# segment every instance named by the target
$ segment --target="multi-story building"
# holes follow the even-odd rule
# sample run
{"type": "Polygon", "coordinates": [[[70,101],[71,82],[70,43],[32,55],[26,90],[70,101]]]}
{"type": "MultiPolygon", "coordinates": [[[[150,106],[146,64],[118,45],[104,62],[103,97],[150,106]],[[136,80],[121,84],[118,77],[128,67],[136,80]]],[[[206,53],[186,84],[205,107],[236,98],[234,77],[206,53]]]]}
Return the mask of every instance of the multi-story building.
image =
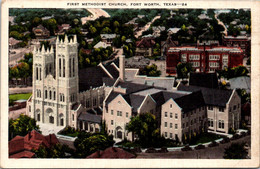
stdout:
{"type": "Polygon", "coordinates": [[[235,47],[213,46],[208,46],[205,45],[201,46],[196,46],[198,47],[193,46],[171,47],[169,48],[167,52],[166,67],[166,72],[169,74],[176,74],[177,70],[177,64],[181,62],[182,63],[191,63],[192,67],[194,68],[196,72],[215,72],[216,70],[220,70],[225,68],[226,67],[234,67],[243,64],[243,52],[241,48],[239,47],[235,47]]]}
{"type": "Polygon", "coordinates": [[[242,36],[224,36],[223,39],[223,45],[230,47],[239,47],[243,50],[244,54],[244,56],[249,57],[250,52],[251,48],[250,49],[251,43],[251,37],[245,36],[246,35],[242,36]]]}

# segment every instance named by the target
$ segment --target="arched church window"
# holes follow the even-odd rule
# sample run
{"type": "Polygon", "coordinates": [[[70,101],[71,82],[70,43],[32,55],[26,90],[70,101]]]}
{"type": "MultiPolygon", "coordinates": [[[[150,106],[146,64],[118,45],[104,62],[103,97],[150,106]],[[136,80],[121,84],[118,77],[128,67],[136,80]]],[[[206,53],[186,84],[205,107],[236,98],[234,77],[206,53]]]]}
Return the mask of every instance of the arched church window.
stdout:
{"type": "Polygon", "coordinates": [[[57,92],[53,91],[53,100],[56,100],[56,93],[57,92]]]}
{"type": "Polygon", "coordinates": [[[36,67],[36,80],[38,80],[38,67],[36,67]]]}
{"type": "Polygon", "coordinates": [[[73,68],[73,78],[75,75],[75,61],[73,57],[73,66],[72,64],[73,68]]]}
{"type": "Polygon", "coordinates": [[[52,93],[53,92],[49,91],[49,99],[52,99],[52,93]]]}
{"type": "Polygon", "coordinates": [[[47,99],[47,90],[45,90],[45,99],[47,99]]]}
{"type": "Polygon", "coordinates": [[[63,77],[65,77],[65,59],[63,59],[63,77]]]}
{"type": "Polygon", "coordinates": [[[59,58],[59,77],[61,77],[61,58],[59,58]]]}

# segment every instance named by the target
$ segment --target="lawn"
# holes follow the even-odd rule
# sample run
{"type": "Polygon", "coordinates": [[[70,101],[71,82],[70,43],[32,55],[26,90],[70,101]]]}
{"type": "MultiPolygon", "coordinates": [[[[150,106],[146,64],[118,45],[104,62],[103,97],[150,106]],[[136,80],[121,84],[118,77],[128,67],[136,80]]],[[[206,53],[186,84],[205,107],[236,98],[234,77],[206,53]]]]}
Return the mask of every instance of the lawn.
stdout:
{"type": "Polygon", "coordinates": [[[200,144],[211,142],[218,139],[222,138],[222,136],[211,133],[204,133],[200,135],[193,139],[190,143],[190,145],[196,145],[202,143],[200,144]]]}
{"type": "Polygon", "coordinates": [[[26,100],[30,99],[28,98],[33,94],[31,93],[27,93],[23,94],[13,94],[9,95],[9,102],[10,100],[14,101],[22,99],[26,100]]]}

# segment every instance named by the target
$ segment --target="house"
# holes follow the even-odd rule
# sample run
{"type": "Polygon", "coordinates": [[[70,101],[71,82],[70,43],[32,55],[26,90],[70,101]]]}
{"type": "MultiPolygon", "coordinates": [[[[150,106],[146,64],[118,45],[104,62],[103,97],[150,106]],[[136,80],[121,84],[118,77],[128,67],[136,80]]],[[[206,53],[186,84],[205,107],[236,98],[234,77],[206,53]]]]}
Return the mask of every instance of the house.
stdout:
{"type": "Polygon", "coordinates": [[[205,43],[204,45],[192,46],[170,47],[167,52],[166,63],[166,72],[169,74],[176,74],[176,67],[178,63],[191,63],[196,72],[214,72],[217,70],[221,70],[225,68],[226,67],[232,68],[243,64],[243,58],[244,54],[243,50],[239,47],[214,46],[210,45],[211,46],[207,46],[205,43]]]}
{"type": "Polygon", "coordinates": [[[37,39],[45,39],[49,37],[50,35],[50,31],[43,26],[42,25],[38,25],[38,26],[33,28],[33,30],[32,30],[35,35],[37,39]]]}
{"type": "Polygon", "coordinates": [[[165,27],[163,26],[153,26],[152,29],[153,30],[153,34],[155,37],[159,37],[161,32],[164,31],[165,31],[165,27]]]}
{"type": "Polygon", "coordinates": [[[31,151],[34,150],[32,149],[37,150],[41,147],[39,146],[43,146],[46,148],[50,148],[56,144],[60,143],[54,134],[49,134],[48,136],[44,136],[35,130],[34,130],[30,132],[25,136],[23,137],[18,135],[11,140],[9,142],[9,158],[31,158],[35,157],[35,153],[31,151]]]}
{"type": "Polygon", "coordinates": [[[173,41],[171,38],[171,36],[168,36],[166,40],[167,41],[161,41],[161,56],[166,56],[167,50],[169,47],[175,47],[179,45],[179,42],[177,41],[173,41]]]}
{"type": "Polygon", "coordinates": [[[100,34],[101,38],[101,41],[108,44],[112,44],[113,39],[116,38],[116,34],[100,34]]]}
{"type": "Polygon", "coordinates": [[[204,99],[206,108],[207,110],[208,126],[208,130],[213,132],[220,133],[229,133],[230,128],[235,129],[235,130],[239,128],[239,126],[241,119],[241,100],[239,96],[235,90],[225,90],[210,88],[195,86],[190,86],[192,85],[187,86],[180,84],[177,86],[177,90],[182,91],[187,91],[192,92],[201,91],[204,99]]]}
{"type": "Polygon", "coordinates": [[[108,44],[104,42],[101,41],[97,43],[94,47],[94,49],[99,48],[106,48],[112,45],[110,44],[108,44]]]}
{"type": "Polygon", "coordinates": [[[203,13],[205,14],[200,14],[198,17],[199,19],[204,20],[212,20],[212,18],[210,18],[207,14],[203,13]]]}
{"type": "Polygon", "coordinates": [[[251,46],[251,37],[245,36],[224,36],[223,39],[223,45],[227,46],[228,47],[239,47],[243,50],[244,54],[245,57],[249,57],[251,46]]]}
{"type": "Polygon", "coordinates": [[[17,40],[12,37],[10,37],[9,40],[9,49],[14,49],[19,48],[19,43],[23,42],[21,40],[17,40]]]}
{"type": "Polygon", "coordinates": [[[57,35],[63,35],[71,28],[70,24],[61,24],[63,25],[58,25],[58,31],[54,34],[57,35]]]}
{"type": "Polygon", "coordinates": [[[110,147],[108,148],[103,151],[98,150],[98,151],[86,157],[89,158],[113,158],[113,159],[117,158],[124,159],[133,158],[137,157],[135,155],[124,150],[120,148],[114,147],[110,147]]]}
{"type": "Polygon", "coordinates": [[[144,56],[152,56],[153,54],[153,49],[155,45],[155,41],[154,38],[147,37],[145,38],[145,37],[143,38],[139,41],[136,42],[136,55],[139,56],[137,55],[144,56]]]}
{"type": "Polygon", "coordinates": [[[167,30],[168,34],[168,35],[175,34],[182,29],[180,28],[170,28],[167,30]]]}

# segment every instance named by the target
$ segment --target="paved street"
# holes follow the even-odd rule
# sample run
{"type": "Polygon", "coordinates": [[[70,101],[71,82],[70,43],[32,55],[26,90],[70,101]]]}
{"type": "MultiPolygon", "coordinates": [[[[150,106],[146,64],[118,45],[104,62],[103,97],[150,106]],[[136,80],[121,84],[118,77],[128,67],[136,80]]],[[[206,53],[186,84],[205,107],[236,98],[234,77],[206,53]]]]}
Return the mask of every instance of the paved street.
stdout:
{"type": "Polygon", "coordinates": [[[87,21],[91,20],[91,21],[95,20],[100,17],[102,16],[106,17],[110,17],[110,15],[105,11],[101,9],[88,9],[90,8],[86,9],[91,13],[93,14],[90,16],[81,18],[82,24],[83,26],[87,21]]]}
{"type": "Polygon", "coordinates": [[[21,88],[18,87],[14,88],[9,88],[9,94],[13,94],[28,93],[32,93],[32,87],[30,86],[31,87],[21,88]]]}
{"type": "Polygon", "coordinates": [[[161,17],[162,16],[156,16],[156,18],[155,16],[151,22],[149,22],[137,32],[135,34],[136,39],[137,38],[141,36],[144,31],[148,30],[153,22],[161,17]]]}
{"type": "Polygon", "coordinates": [[[22,109],[15,110],[13,111],[9,111],[9,119],[13,118],[11,119],[17,119],[20,115],[21,114],[23,113],[24,115],[26,112],[26,108],[22,108],[22,109]]]}
{"type": "Polygon", "coordinates": [[[12,49],[11,51],[16,53],[14,54],[9,54],[9,66],[13,66],[17,64],[19,60],[20,61],[22,59],[23,59],[25,53],[27,53],[31,52],[33,48],[27,47],[29,48],[24,48],[12,49]]]}
{"type": "Polygon", "coordinates": [[[209,147],[201,150],[183,151],[176,151],[165,153],[139,153],[137,154],[137,158],[170,158],[175,159],[173,158],[184,159],[223,159],[223,156],[225,149],[231,145],[231,143],[243,142],[247,142],[251,148],[251,138],[250,136],[246,136],[237,140],[231,141],[230,143],[222,144],[216,147],[209,147]]]}

